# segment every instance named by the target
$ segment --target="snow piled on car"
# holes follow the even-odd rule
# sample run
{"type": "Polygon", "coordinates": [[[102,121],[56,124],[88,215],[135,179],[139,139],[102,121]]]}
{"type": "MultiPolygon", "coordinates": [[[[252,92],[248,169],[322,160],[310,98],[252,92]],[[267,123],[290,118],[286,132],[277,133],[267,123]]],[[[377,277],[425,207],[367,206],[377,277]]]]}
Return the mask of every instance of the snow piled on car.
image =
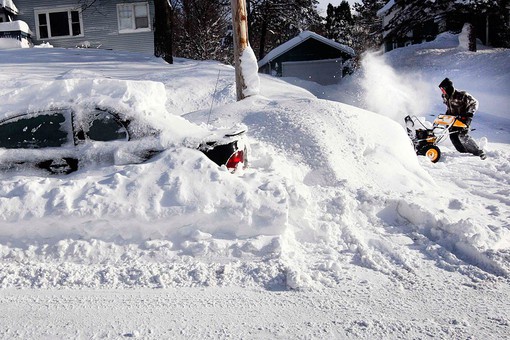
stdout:
{"type": "MultiPolygon", "coordinates": [[[[35,81],[11,82],[16,87],[6,91],[2,95],[3,100],[1,118],[6,118],[26,112],[36,112],[61,108],[70,108],[78,115],[85,111],[96,108],[108,110],[118,114],[124,119],[132,120],[134,124],[164,130],[175,141],[181,140],[185,137],[204,134],[204,130],[177,116],[169,114],[165,108],[167,99],[164,85],[158,82],[111,79],[102,78],[95,72],[72,70],[52,81],[35,81]]],[[[9,89],[9,84],[5,87],[9,89]]]]}

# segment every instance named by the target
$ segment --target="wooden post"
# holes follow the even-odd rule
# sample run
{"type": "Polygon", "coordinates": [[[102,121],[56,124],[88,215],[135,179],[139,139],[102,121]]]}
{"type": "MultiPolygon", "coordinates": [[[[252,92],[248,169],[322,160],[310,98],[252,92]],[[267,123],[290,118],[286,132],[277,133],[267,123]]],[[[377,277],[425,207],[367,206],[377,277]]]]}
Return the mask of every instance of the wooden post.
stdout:
{"type": "Polygon", "coordinates": [[[246,4],[246,0],[231,0],[233,27],[234,53],[234,57],[236,81],[236,86],[237,100],[239,101],[245,98],[242,90],[246,87],[242,73],[240,63],[243,52],[248,46],[248,28],[246,4]]]}
{"type": "Polygon", "coordinates": [[[489,39],[489,15],[487,12],[486,17],[486,39],[485,44],[486,46],[490,46],[489,39]]]}
{"type": "Polygon", "coordinates": [[[477,51],[476,36],[475,27],[473,24],[469,23],[468,24],[468,32],[469,42],[468,46],[469,46],[468,50],[472,52],[476,52],[477,51]]]}

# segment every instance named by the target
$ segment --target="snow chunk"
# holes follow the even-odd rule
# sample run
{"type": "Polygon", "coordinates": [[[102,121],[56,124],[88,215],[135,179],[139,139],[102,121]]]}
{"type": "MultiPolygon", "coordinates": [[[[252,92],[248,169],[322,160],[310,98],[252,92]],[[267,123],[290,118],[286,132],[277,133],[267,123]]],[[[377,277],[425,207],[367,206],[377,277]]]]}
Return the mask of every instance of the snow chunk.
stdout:
{"type": "Polygon", "coordinates": [[[246,87],[242,90],[245,97],[259,94],[260,90],[260,80],[258,74],[258,67],[256,58],[252,48],[249,46],[245,48],[241,56],[241,60],[240,64],[241,68],[241,71],[244,81],[246,87]]]}
{"type": "Polygon", "coordinates": [[[2,7],[14,14],[18,14],[19,12],[17,8],[12,0],[0,0],[0,8],[2,8],[2,7]]]}
{"type": "Polygon", "coordinates": [[[460,50],[469,50],[469,37],[470,29],[471,25],[469,23],[465,23],[463,26],[461,33],[458,35],[459,47],[460,50]]]}
{"type": "Polygon", "coordinates": [[[53,44],[52,46],[49,42],[45,42],[43,43],[42,43],[38,45],[34,45],[34,48],[53,48],[53,44]]]}

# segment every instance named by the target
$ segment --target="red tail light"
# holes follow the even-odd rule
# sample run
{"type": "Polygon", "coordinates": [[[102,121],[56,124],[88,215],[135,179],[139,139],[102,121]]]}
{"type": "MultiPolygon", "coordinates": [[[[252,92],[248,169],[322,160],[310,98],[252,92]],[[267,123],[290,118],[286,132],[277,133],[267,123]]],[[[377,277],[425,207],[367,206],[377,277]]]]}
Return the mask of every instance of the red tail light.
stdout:
{"type": "Polygon", "coordinates": [[[244,152],[242,151],[238,151],[232,155],[229,159],[226,165],[227,168],[233,170],[235,170],[238,164],[240,163],[244,163],[244,152]]]}

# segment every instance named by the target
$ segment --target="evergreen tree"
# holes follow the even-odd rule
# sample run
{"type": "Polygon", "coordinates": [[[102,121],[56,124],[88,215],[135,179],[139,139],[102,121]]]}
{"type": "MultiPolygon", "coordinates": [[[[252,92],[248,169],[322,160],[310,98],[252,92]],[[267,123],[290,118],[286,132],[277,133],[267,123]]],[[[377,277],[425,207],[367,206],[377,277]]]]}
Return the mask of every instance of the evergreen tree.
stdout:
{"type": "Polygon", "coordinates": [[[320,19],[316,9],[317,0],[247,0],[250,44],[257,54],[259,59],[262,59],[268,51],[296,36],[299,32],[311,29],[319,25],[320,19]]]}
{"type": "Polygon", "coordinates": [[[325,36],[338,42],[352,47],[353,41],[353,35],[354,27],[353,29],[354,22],[349,3],[344,0],[339,4],[341,5],[335,7],[330,3],[327,8],[327,13],[325,27],[325,36]]]}
{"type": "Polygon", "coordinates": [[[488,23],[491,35],[486,43],[499,47],[510,47],[510,36],[508,12],[507,6],[509,2],[508,0],[464,0],[450,6],[444,14],[446,21],[448,30],[458,31],[463,27],[464,23],[468,23],[472,25],[472,33],[471,44],[476,50],[476,37],[485,38],[486,28],[488,23]]]}
{"type": "MultiPolygon", "coordinates": [[[[444,22],[446,27],[439,27],[440,31],[449,30],[460,31],[465,23],[469,23],[473,25],[473,29],[478,29],[481,33],[485,28],[485,18],[488,16],[506,12],[504,7],[506,0],[464,0],[460,1],[416,0],[401,0],[395,2],[399,9],[384,29],[390,31],[394,37],[404,37],[407,33],[420,28],[428,22],[444,22]]],[[[504,32],[508,30],[508,25],[500,22],[499,26],[493,29],[504,32]]],[[[470,46],[475,47],[475,34],[470,35],[472,41],[470,46]]]]}
{"type": "Polygon", "coordinates": [[[353,40],[353,47],[359,56],[364,52],[368,50],[376,50],[380,48],[382,44],[382,23],[381,18],[376,14],[387,2],[387,0],[361,0],[361,2],[354,5],[355,13],[354,17],[353,40]]]}
{"type": "Polygon", "coordinates": [[[175,55],[178,56],[198,60],[216,60],[226,62],[230,60],[228,47],[223,44],[225,36],[228,34],[229,25],[231,24],[230,9],[230,1],[220,0],[179,0],[179,5],[174,9],[175,16],[174,39],[175,55]]]}
{"type": "Polygon", "coordinates": [[[510,6],[510,0],[499,0],[495,11],[494,18],[494,26],[498,28],[495,35],[495,40],[492,42],[494,46],[499,47],[505,47],[510,48],[510,14],[508,10],[510,6]]]}

